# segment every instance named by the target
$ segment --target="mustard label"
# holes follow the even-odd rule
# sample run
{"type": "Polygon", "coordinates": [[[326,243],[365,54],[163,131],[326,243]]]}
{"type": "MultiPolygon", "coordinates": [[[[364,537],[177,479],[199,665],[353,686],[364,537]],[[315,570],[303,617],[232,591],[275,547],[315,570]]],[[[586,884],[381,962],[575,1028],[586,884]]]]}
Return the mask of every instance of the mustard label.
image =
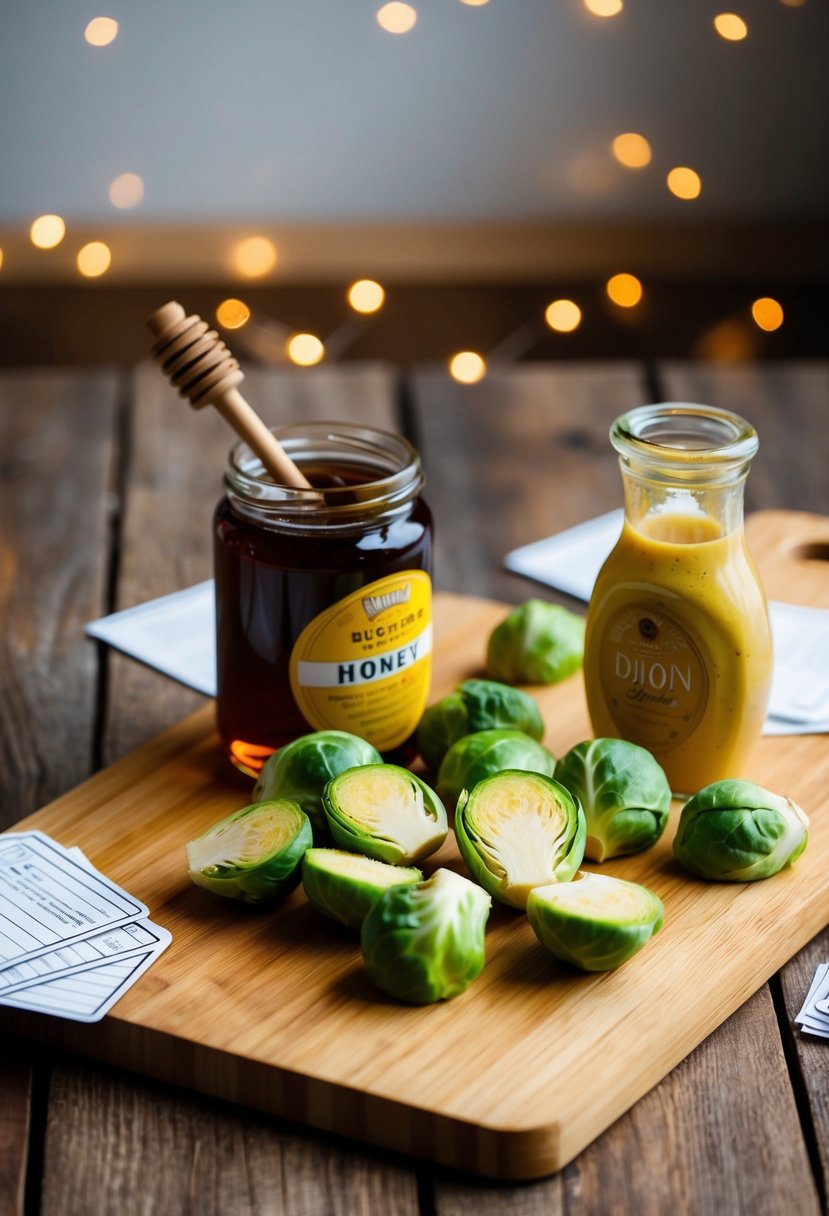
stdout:
{"type": "Polygon", "coordinates": [[[431,611],[431,580],[424,571],[411,570],[382,578],[349,595],[313,619],[297,639],[290,658],[290,686],[297,704],[305,719],[317,730],[334,729],[349,731],[370,741],[379,751],[389,751],[403,743],[416,727],[427,704],[431,675],[432,630],[431,611]]]}
{"type": "Polygon", "coordinates": [[[686,629],[668,614],[653,605],[633,603],[623,608],[610,620],[604,632],[601,657],[602,684],[609,711],[621,735],[635,740],[644,747],[665,752],[687,740],[703,719],[709,696],[708,672],[699,646],[686,629]]]}

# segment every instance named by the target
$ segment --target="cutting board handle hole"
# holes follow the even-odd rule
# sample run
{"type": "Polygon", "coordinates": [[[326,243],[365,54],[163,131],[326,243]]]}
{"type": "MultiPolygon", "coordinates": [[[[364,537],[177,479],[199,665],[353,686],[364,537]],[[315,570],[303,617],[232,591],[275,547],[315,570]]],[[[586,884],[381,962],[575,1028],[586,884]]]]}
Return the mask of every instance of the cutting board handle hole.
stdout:
{"type": "Polygon", "coordinates": [[[797,560],[829,562],[829,541],[820,541],[816,542],[808,542],[797,545],[792,549],[792,554],[797,560]]]}

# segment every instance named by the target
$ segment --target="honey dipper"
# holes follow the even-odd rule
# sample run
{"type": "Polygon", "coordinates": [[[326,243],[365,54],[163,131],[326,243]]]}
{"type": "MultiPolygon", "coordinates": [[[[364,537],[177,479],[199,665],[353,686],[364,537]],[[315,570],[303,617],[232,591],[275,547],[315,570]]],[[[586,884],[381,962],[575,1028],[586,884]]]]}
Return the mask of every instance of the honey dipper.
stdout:
{"type": "Polygon", "coordinates": [[[211,403],[258,457],[277,483],[296,488],[311,489],[311,484],[237,389],[244,376],[237,361],[216,332],[209,330],[208,324],[196,315],[188,316],[178,302],[170,301],[155,311],[145,323],[153,338],[152,354],[171,383],[197,409],[211,403]]]}

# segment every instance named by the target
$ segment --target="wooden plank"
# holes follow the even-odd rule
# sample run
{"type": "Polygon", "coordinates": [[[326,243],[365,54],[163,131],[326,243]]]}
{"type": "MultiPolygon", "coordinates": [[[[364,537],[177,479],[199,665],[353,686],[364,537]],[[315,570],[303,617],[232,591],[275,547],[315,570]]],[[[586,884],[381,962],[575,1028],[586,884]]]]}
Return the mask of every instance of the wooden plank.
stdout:
{"type": "MultiPolygon", "coordinates": [[[[3,626],[0,635],[0,826],[9,827],[43,803],[76,784],[90,773],[96,705],[96,648],[83,636],[83,623],[103,612],[118,383],[113,374],[5,371],[0,380],[0,596],[3,626]]],[[[22,1044],[7,1040],[0,1064],[0,1211],[21,1212],[29,1138],[38,1143],[43,1128],[31,1127],[32,1052],[22,1044]]]]}
{"type": "MultiPolygon", "coordinates": [[[[284,1132],[221,1107],[207,1107],[161,1089],[152,1090],[93,1067],[57,1069],[50,1113],[43,1214],[129,1210],[140,1202],[147,1211],[180,1211],[194,1207],[205,1212],[313,1212],[336,1209],[338,1191],[350,1195],[368,1211],[417,1212],[416,1186],[412,1172],[375,1164],[363,1154],[332,1149],[311,1137],[284,1132]]],[[[175,395],[154,366],[144,364],[133,375],[129,441],[124,461],[124,503],[116,606],[125,607],[211,577],[213,508],[220,495],[227,452],[234,436],[213,409],[195,412],[175,395]]],[[[243,389],[269,425],[304,419],[342,419],[397,429],[396,378],[388,368],[370,366],[249,373],[243,389]]],[[[108,716],[102,751],[107,758],[117,757],[203,703],[204,699],[114,653],[109,656],[108,716]]]]}
{"type": "MultiPolygon", "coordinates": [[[[175,394],[154,365],[144,364],[134,372],[121,558],[117,592],[117,608],[124,608],[212,577],[212,513],[221,493],[228,450],[236,436],[212,408],[195,411],[175,394]]],[[[380,365],[249,372],[243,391],[269,426],[300,420],[348,420],[397,430],[396,377],[390,369],[380,365]]],[[[117,654],[112,654],[104,753],[107,760],[115,758],[204,703],[203,698],[117,654]]]]}
{"type": "MultiPolygon", "coordinates": [[[[797,865],[764,884],[707,884],[689,879],[673,861],[671,845],[678,809],[662,840],[646,853],[605,863],[602,870],[642,882],[660,895],[666,905],[666,927],[629,966],[600,976],[582,976],[552,964],[536,943],[526,919],[498,906],[490,919],[487,968],[468,993],[454,1001],[424,1009],[402,1007],[379,997],[361,970],[357,945],[316,918],[299,890],[282,906],[249,915],[188,885],[181,845],[240,803],[240,793],[228,784],[207,710],[97,776],[32,819],[58,839],[78,842],[104,870],[147,902],[157,919],[171,929],[174,943],[145,979],[125,996],[102,1027],[40,1026],[21,1018],[2,1019],[14,1029],[54,1035],[67,1045],[310,1124],[497,1177],[536,1177],[566,1163],[667,1073],[825,924],[829,905],[829,816],[822,815],[829,778],[829,745],[824,737],[766,738],[759,743],[751,766],[758,782],[787,792],[813,813],[810,846],[797,865]]],[[[504,609],[499,603],[443,596],[436,601],[436,694],[476,668],[482,640],[504,609]]],[[[557,755],[589,734],[581,682],[577,679],[535,691],[547,724],[549,745],[557,755]]],[[[780,1134],[795,1165],[806,1158],[790,1122],[780,1134]]],[[[452,840],[426,866],[459,864],[452,840]]],[[[748,1112],[759,1099],[755,1089],[741,1096],[748,1112]]]]}
{"type": "Polygon", "coordinates": [[[829,459],[829,428],[826,421],[829,410],[829,361],[783,362],[743,365],[672,362],[661,363],[657,369],[667,400],[702,402],[734,410],[754,424],[760,438],[760,448],[747,481],[746,500],[748,510],[778,507],[829,514],[829,480],[825,474],[829,459]]]}
{"type": "Polygon", "coordinates": [[[607,441],[610,424],[618,414],[648,399],[643,371],[631,363],[523,365],[507,370],[494,370],[477,386],[459,386],[442,370],[417,373],[412,386],[415,433],[427,473],[426,496],[436,517],[435,579],[439,589],[491,596],[515,603],[533,594],[552,599],[557,593],[538,589],[502,569],[502,558],[509,549],[553,533],[620,504],[621,486],[615,454],[607,441]]]}

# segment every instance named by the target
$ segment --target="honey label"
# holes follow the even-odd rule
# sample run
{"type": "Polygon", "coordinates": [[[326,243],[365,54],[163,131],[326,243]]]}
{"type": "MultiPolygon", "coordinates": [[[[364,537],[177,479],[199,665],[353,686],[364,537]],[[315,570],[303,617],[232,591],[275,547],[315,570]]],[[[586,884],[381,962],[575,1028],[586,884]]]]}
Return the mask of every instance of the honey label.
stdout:
{"type": "Polygon", "coordinates": [[[313,728],[344,730],[363,737],[381,751],[390,751],[404,742],[415,729],[426,706],[430,687],[432,642],[431,581],[425,571],[411,570],[381,578],[344,598],[313,619],[301,633],[292,650],[290,666],[291,691],[302,714],[313,728]]]}
{"type": "Polygon", "coordinates": [[[709,680],[707,668],[699,646],[687,630],[665,611],[655,605],[633,603],[624,607],[608,622],[601,645],[602,682],[608,709],[621,736],[634,739],[644,747],[664,753],[684,742],[698,726],[705,712],[709,696],[709,680]]]}

